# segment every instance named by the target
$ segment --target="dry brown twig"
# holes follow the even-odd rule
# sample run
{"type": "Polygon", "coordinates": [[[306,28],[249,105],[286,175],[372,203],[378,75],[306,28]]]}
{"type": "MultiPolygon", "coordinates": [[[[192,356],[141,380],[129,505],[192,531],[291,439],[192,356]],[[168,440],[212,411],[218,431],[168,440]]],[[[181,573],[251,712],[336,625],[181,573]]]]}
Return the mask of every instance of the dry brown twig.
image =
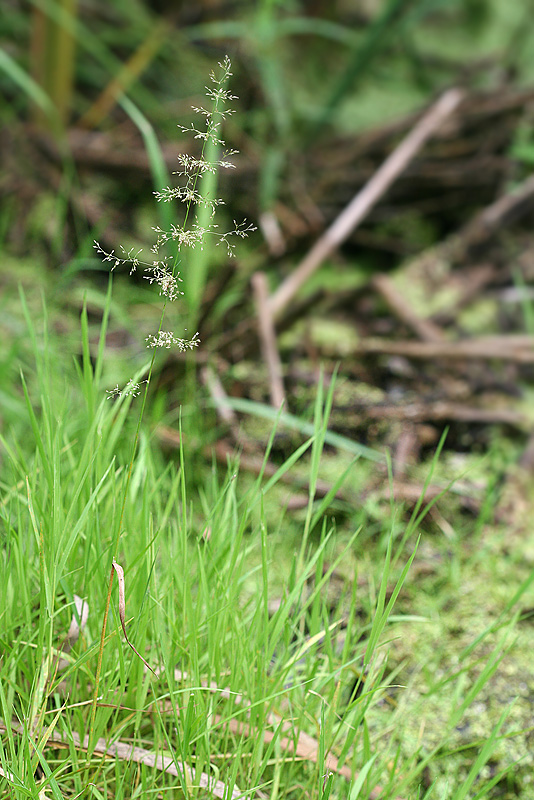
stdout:
{"type": "Polygon", "coordinates": [[[202,382],[207,388],[214,403],[215,408],[222,421],[231,427],[237,427],[238,423],[237,415],[231,406],[225,402],[227,399],[227,395],[221,382],[214,369],[211,366],[207,365],[202,368],[200,373],[202,382]]]}
{"type": "MultiPolygon", "coordinates": [[[[228,396],[214,369],[209,364],[201,369],[201,379],[208,390],[213,401],[215,409],[222,422],[228,426],[235,442],[242,451],[254,453],[259,449],[257,443],[249,439],[245,433],[240,427],[239,419],[228,401],[228,396]]],[[[179,434],[174,429],[163,426],[157,426],[161,438],[173,446],[179,441],[179,434]]],[[[211,458],[211,449],[209,446],[206,451],[207,456],[211,458]]],[[[232,455],[232,448],[227,448],[227,457],[232,455]]],[[[228,463],[227,458],[224,458],[221,463],[228,463]]]]}
{"type": "Polygon", "coordinates": [[[459,241],[463,249],[462,255],[468,249],[486,241],[499,230],[519,218],[531,208],[534,200],[534,174],[514,190],[503,195],[473,218],[463,229],[459,235],[459,241]]]}
{"type": "Polygon", "coordinates": [[[459,105],[465,94],[461,90],[453,88],[443,94],[402,141],[333,223],[319,239],[301,263],[281,285],[269,300],[270,311],[273,317],[277,317],[301,287],[327,257],[332,254],[369,212],[395,181],[422,147],[459,105]]]}
{"type": "Polygon", "coordinates": [[[119,616],[124,636],[127,643],[132,650],[150,671],[157,677],[153,669],[130,641],[128,637],[126,629],[125,610],[125,587],[124,570],[113,558],[112,563],[112,575],[114,570],[117,575],[119,591],[119,616]]]}
{"type": "Polygon", "coordinates": [[[471,338],[457,341],[433,341],[393,340],[376,337],[362,338],[357,345],[357,352],[364,354],[379,354],[398,355],[416,359],[434,359],[441,358],[453,360],[501,360],[510,362],[527,364],[534,363],[534,345],[531,337],[508,335],[471,338]]]}
{"type": "Polygon", "coordinates": [[[426,403],[408,403],[404,405],[387,404],[374,406],[366,408],[366,415],[368,419],[401,420],[404,424],[431,421],[435,422],[448,421],[488,424],[505,424],[520,428],[526,425],[527,419],[524,414],[509,408],[483,408],[444,400],[426,403]]]}
{"type": "MultiPolygon", "coordinates": [[[[508,224],[524,215],[534,204],[534,174],[512,191],[500,196],[492,203],[474,216],[466,225],[443,241],[425,250],[403,266],[402,270],[405,275],[412,272],[417,275],[423,273],[434,274],[437,263],[457,263],[465,259],[470,250],[483,245],[508,224]]],[[[481,265],[474,274],[474,278],[468,286],[466,298],[461,299],[463,304],[480,288],[490,281],[495,272],[495,268],[489,265],[481,265]]],[[[446,273],[448,279],[449,269],[446,273]]]]}
{"type": "MultiPolygon", "coordinates": [[[[119,741],[110,744],[103,738],[99,738],[90,752],[119,760],[130,761],[148,766],[177,777],[186,777],[187,782],[206,790],[222,800],[238,800],[246,795],[238,787],[234,787],[230,796],[227,784],[219,780],[215,780],[204,773],[197,774],[194,769],[170,756],[159,755],[149,750],[119,741]]],[[[64,747],[68,748],[73,745],[80,750],[85,751],[89,750],[89,737],[85,736],[83,741],[76,732],[72,732],[68,738],[63,736],[57,731],[53,731],[45,744],[47,746],[64,747]]],[[[24,726],[13,720],[9,730],[18,734],[25,734],[24,726]]],[[[0,731],[7,731],[8,727],[4,721],[0,720],[0,731]]]]}
{"type": "Polygon", "coordinates": [[[285,401],[285,395],[282,374],[282,365],[276,342],[276,334],[269,299],[267,278],[264,272],[256,272],[252,277],[252,285],[258,320],[258,326],[262,351],[267,366],[269,377],[271,404],[278,409],[285,401]]]}
{"type": "MultiPolygon", "coordinates": [[[[262,733],[249,724],[234,717],[228,719],[216,714],[212,716],[215,724],[223,726],[237,735],[256,738],[261,735],[265,743],[271,743],[276,737],[283,752],[314,763],[319,763],[320,746],[317,739],[303,731],[298,730],[296,737],[293,722],[284,719],[278,714],[271,712],[270,717],[272,726],[288,736],[278,737],[278,731],[265,729],[262,733]]],[[[328,752],[325,756],[325,768],[330,772],[335,772],[350,782],[358,776],[347,764],[340,765],[339,760],[334,754],[328,752]]],[[[244,701],[243,695],[238,695],[226,688],[221,688],[213,681],[209,683],[203,680],[202,685],[211,691],[229,699],[233,698],[236,704],[241,705],[244,701]]],[[[377,800],[384,789],[377,784],[369,794],[370,800],[377,800]]],[[[175,680],[182,680],[188,676],[177,668],[174,675],[175,680]]],[[[397,796],[394,800],[404,800],[397,796]]],[[[246,706],[242,710],[247,713],[246,706]]]]}

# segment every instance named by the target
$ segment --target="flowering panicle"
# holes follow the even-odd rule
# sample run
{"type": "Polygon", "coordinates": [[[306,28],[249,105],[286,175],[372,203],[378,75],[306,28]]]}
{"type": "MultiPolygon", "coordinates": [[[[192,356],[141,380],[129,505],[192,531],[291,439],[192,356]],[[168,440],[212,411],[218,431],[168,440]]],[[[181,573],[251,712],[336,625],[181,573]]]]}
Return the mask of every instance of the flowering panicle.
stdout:
{"type": "Polygon", "coordinates": [[[201,191],[202,176],[209,172],[215,174],[219,169],[230,169],[235,167],[229,159],[239,151],[233,150],[225,151],[221,157],[209,162],[204,156],[206,142],[221,146],[225,145],[219,134],[222,122],[236,111],[225,105],[237,98],[224,87],[231,74],[231,60],[226,56],[223,62],[218,62],[222,72],[218,78],[212,70],[210,78],[214,86],[206,87],[206,95],[212,101],[213,107],[193,106],[193,110],[205,118],[205,127],[201,130],[192,123],[189,127],[177,125],[182,131],[190,133],[204,142],[202,153],[198,158],[185,153],[179,154],[178,159],[181,169],[172,173],[184,179],[184,185],[176,187],[166,187],[162,190],[153,192],[158,202],[178,201],[186,205],[185,222],[181,225],[172,224],[169,230],[153,227],[157,239],[151,247],[152,254],[158,258],[150,262],[139,257],[143,251],[132,248],[127,252],[121,245],[121,255],[105,251],[98,242],[93,243],[95,248],[105,261],[113,262],[112,270],[121,265],[129,265],[131,274],[140,266],[148,273],[145,277],[152,283],[158,284],[161,294],[171,301],[183,293],[177,288],[181,280],[175,268],[167,264],[169,256],[160,256],[160,248],[172,241],[180,251],[183,246],[194,248],[202,245],[207,235],[215,235],[216,245],[225,244],[229,257],[234,255],[234,245],[229,239],[235,235],[243,238],[257,228],[245,222],[238,224],[234,222],[234,229],[221,234],[215,222],[205,227],[188,220],[190,211],[193,206],[209,208],[213,219],[218,206],[225,204],[222,199],[209,197],[201,191]]]}
{"type": "MultiPolygon", "coordinates": [[[[180,169],[173,173],[182,179],[182,186],[168,187],[153,193],[158,202],[178,201],[185,206],[184,223],[171,225],[167,231],[158,226],[153,228],[156,237],[151,249],[152,258],[142,258],[142,251],[131,247],[127,252],[121,245],[119,254],[105,251],[98,242],[94,241],[94,247],[104,260],[112,264],[111,270],[127,264],[131,274],[139,268],[143,270],[145,279],[159,288],[159,293],[168,301],[173,301],[183,294],[179,287],[182,280],[176,266],[179,258],[161,254],[160,250],[170,243],[174,244],[176,251],[180,252],[183,247],[193,248],[202,247],[207,235],[213,236],[217,245],[225,245],[228,256],[234,256],[235,237],[244,238],[257,228],[245,221],[241,223],[234,222],[233,230],[221,232],[213,220],[218,207],[224,204],[223,199],[210,197],[202,188],[202,179],[207,174],[214,174],[220,169],[235,168],[229,159],[239,151],[229,150],[209,161],[205,155],[208,144],[213,145],[217,151],[225,145],[220,133],[222,124],[235,111],[226,105],[236,99],[225,87],[231,73],[231,60],[227,56],[219,63],[220,71],[219,77],[212,70],[210,77],[212,85],[206,87],[206,94],[211,103],[211,108],[193,105],[193,110],[204,119],[203,127],[177,125],[182,131],[192,134],[195,139],[202,141],[202,151],[198,158],[182,152],[178,157],[180,169]],[[196,219],[190,219],[191,209],[209,208],[210,214],[208,223],[200,225],[196,219]]],[[[155,348],[176,346],[180,351],[192,349],[200,343],[198,332],[192,339],[175,337],[173,333],[159,330],[157,334],[146,337],[147,347],[155,348]]],[[[139,384],[129,383],[124,390],[114,389],[108,393],[111,398],[119,394],[136,394],[139,384]]]]}
{"type": "Polygon", "coordinates": [[[142,249],[134,253],[134,247],[127,251],[121,245],[120,248],[125,256],[119,256],[113,250],[109,252],[105,251],[98,242],[94,241],[94,247],[99,254],[103,256],[103,261],[113,262],[112,271],[118,266],[125,264],[130,265],[130,275],[134,273],[140,265],[146,273],[143,277],[151,283],[156,283],[160,289],[160,295],[164,295],[171,301],[183,294],[178,285],[182,280],[179,273],[171,268],[168,256],[149,262],[139,258],[142,249]]]}
{"type": "Polygon", "coordinates": [[[238,224],[234,219],[234,229],[228,231],[223,234],[219,235],[216,246],[223,244],[227,247],[227,256],[234,257],[235,243],[230,241],[230,237],[235,236],[242,238],[246,238],[250,232],[256,231],[256,227],[252,224],[248,224],[246,220],[238,224]]]}
{"type": "Polygon", "coordinates": [[[134,382],[131,378],[124,388],[120,389],[118,385],[114,388],[110,390],[107,390],[108,399],[112,399],[116,397],[130,396],[135,397],[139,395],[141,391],[141,385],[149,381],[145,380],[138,382],[134,382]]]}
{"type": "Polygon", "coordinates": [[[188,340],[181,338],[176,338],[172,331],[162,331],[160,330],[157,335],[151,335],[146,337],[147,347],[156,348],[169,348],[174,345],[182,352],[189,349],[190,350],[199,345],[200,341],[198,331],[192,339],[188,340]]]}
{"type": "Polygon", "coordinates": [[[210,76],[213,86],[206,88],[206,94],[213,104],[211,110],[201,106],[193,107],[194,111],[205,118],[205,128],[199,129],[192,122],[190,126],[178,126],[183,132],[192,133],[195,138],[203,141],[203,149],[199,158],[182,153],[178,158],[181,169],[172,173],[184,179],[185,185],[177,188],[166,187],[163,191],[154,192],[157,202],[168,202],[175,199],[187,205],[186,219],[183,226],[173,226],[167,231],[156,228],[157,240],[152,252],[158,254],[160,247],[168,241],[173,241],[179,249],[183,246],[192,247],[201,246],[207,235],[214,235],[217,245],[225,243],[229,257],[233,255],[234,245],[229,243],[228,238],[235,235],[244,237],[257,228],[252,225],[243,224],[235,225],[235,229],[221,234],[215,222],[201,228],[195,222],[186,227],[189,209],[193,206],[210,208],[213,219],[218,206],[225,204],[221,198],[209,198],[201,190],[202,177],[207,173],[215,173],[220,169],[229,169],[234,167],[229,158],[238,152],[234,150],[226,151],[221,157],[209,162],[203,155],[207,143],[222,147],[225,143],[220,136],[221,125],[235,110],[224,106],[237,98],[224,88],[231,73],[231,64],[227,55],[223,62],[219,63],[221,74],[218,78],[213,71],[210,76]]]}

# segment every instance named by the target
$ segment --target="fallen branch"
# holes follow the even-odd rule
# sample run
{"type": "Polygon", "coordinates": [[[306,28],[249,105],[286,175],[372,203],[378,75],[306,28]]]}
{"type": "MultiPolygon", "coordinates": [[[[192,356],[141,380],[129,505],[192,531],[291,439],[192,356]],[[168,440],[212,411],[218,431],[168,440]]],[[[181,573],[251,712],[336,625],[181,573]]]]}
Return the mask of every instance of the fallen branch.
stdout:
{"type": "MultiPolygon", "coordinates": [[[[298,731],[296,738],[293,723],[284,721],[277,715],[273,715],[273,724],[281,726],[281,731],[289,735],[278,738],[278,743],[281,750],[304,760],[319,764],[320,752],[320,745],[317,739],[303,731],[298,731]]],[[[264,730],[260,732],[247,723],[232,718],[226,723],[226,727],[237,735],[252,737],[256,740],[260,735],[266,744],[272,742],[277,736],[277,731],[264,730]]],[[[358,774],[345,764],[340,765],[337,757],[331,753],[326,753],[324,767],[327,772],[334,772],[344,777],[348,782],[357,778],[358,774]]],[[[369,800],[377,800],[383,791],[383,786],[376,785],[368,794],[369,800]]],[[[398,795],[394,800],[403,800],[398,795]]],[[[220,721],[220,718],[215,717],[215,721],[220,721]]]]}
{"type": "Polygon", "coordinates": [[[207,388],[214,403],[215,408],[222,421],[230,427],[237,426],[238,421],[235,411],[224,401],[227,400],[227,395],[221,382],[214,369],[210,366],[203,366],[200,373],[202,382],[207,388]]]}
{"type": "Polygon", "coordinates": [[[282,374],[282,365],[276,342],[276,334],[273,321],[273,317],[270,308],[267,279],[264,272],[256,272],[252,278],[252,285],[258,320],[258,327],[262,352],[267,366],[269,377],[271,404],[278,409],[285,401],[285,395],[282,374]]]}
{"type": "Polygon", "coordinates": [[[525,425],[527,420],[524,414],[510,409],[490,409],[464,405],[463,404],[446,401],[438,401],[430,403],[411,403],[403,405],[378,405],[366,408],[365,413],[366,417],[373,419],[399,420],[415,422],[430,421],[450,421],[489,424],[507,424],[512,426],[521,427],[525,425]]]}
{"type": "MultiPolygon", "coordinates": [[[[287,735],[277,739],[281,750],[308,761],[319,763],[321,748],[317,739],[303,731],[298,731],[295,737],[294,724],[275,713],[270,713],[271,724],[287,735]]],[[[213,715],[214,724],[221,726],[237,735],[257,738],[261,736],[267,744],[273,741],[277,735],[278,731],[266,730],[260,731],[249,724],[234,717],[226,720],[220,715],[213,715]]],[[[325,756],[325,768],[342,776],[350,782],[359,775],[346,765],[340,765],[339,760],[334,754],[328,752],[325,756]]],[[[236,695],[228,689],[219,687],[215,682],[203,682],[204,687],[215,693],[219,693],[229,699],[233,696],[236,703],[241,704],[243,700],[243,695],[236,695]]],[[[376,800],[383,791],[383,787],[376,785],[369,794],[369,800],[376,800]]],[[[177,669],[174,674],[177,681],[186,677],[184,673],[177,669]]],[[[397,796],[394,800],[403,800],[397,796]]],[[[247,715],[249,710],[243,709],[247,715]]]]}
{"type": "MultiPolygon", "coordinates": [[[[445,271],[448,279],[451,266],[465,260],[470,250],[483,245],[511,222],[516,221],[530,210],[534,204],[534,174],[511,192],[503,195],[477,214],[465,225],[442,242],[429,248],[401,267],[404,276],[412,274],[420,277],[421,273],[436,274],[436,265],[445,263],[450,267],[445,271]]],[[[496,269],[486,265],[480,268],[466,299],[489,281],[496,269]]]]}
{"type": "Polygon", "coordinates": [[[362,354],[374,354],[397,355],[424,360],[429,359],[444,358],[454,360],[474,359],[491,360],[499,360],[527,364],[534,363],[534,342],[532,337],[519,337],[503,335],[473,338],[452,342],[444,341],[438,342],[403,340],[391,340],[383,338],[363,338],[358,342],[357,351],[362,354]]]}
{"type": "Polygon", "coordinates": [[[473,218],[462,230],[458,235],[457,249],[461,247],[463,255],[467,249],[484,243],[499,230],[522,216],[531,208],[534,201],[534,174],[513,191],[503,195],[473,218]]]}
{"type": "Polygon", "coordinates": [[[358,194],[353,199],[334,222],[319,239],[306,257],[270,298],[269,303],[271,314],[276,318],[301,287],[320,265],[350,234],[356,226],[360,223],[399,176],[433,133],[438,130],[445,120],[458,106],[464,95],[460,89],[450,89],[429,110],[391,154],[358,194]]]}
{"type": "MultiPolygon", "coordinates": [[[[119,741],[109,744],[101,737],[96,742],[92,752],[116,759],[142,764],[180,778],[186,776],[187,782],[206,790],[222,800],[237,800],[246,795],[235,786],[230,795],[227,786],[224,782],[211,778],[205,773],[197,774],[194,769],[168,756],[159,755],[149,750],[119,741]]],[[[59,732],[54,731],[45,745],[70,748],[73,743],[78,750],[87,751],[89,746],[88,735],[82,741],[77,733],[73,732],[67,737],[62,736],[59,732]]],[[[10,725],[10,730],[23,735],[27,732],[22,725],[14,722],[10,725]]],[[[8,728],[5,722],[0,719],[0,731],[6,732],[8,728]]]]}

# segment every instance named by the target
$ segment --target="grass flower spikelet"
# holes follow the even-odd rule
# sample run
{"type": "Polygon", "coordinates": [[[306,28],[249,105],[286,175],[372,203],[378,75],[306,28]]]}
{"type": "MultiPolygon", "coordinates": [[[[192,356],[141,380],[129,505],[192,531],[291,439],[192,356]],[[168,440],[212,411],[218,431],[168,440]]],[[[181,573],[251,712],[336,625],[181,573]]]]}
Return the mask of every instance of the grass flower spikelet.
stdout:
{"type": "MultiPolygon", "coordinates": [[[[182,152],[177,156],[181,169],[173,173],[184,180],[184,185],[176,187],[168,186],[153,193],[158,202],[169,202],[176,200],[186,206],[183,224],[172,224],[168,230],[157,227],[152,228],[157,237],[150,249],[155,260],[142,259],[142,249],[131,248],[127,251],[121,245],[119,255],[112,249],[109,253],[95,240],[94,247],[104,260],[112,263],[112,271],[119,266],[128,265],[131,274],[141,267],[145,273],[144,278],[158,286],[160,295],[173,302],[184,293],[178,288],[182,280],[177,270],[178,258],[160,254],[162,248],[173,242],[179,253],[183,247],[193,248],[202,247],[207,235],[215,236],[216,245],[225,244],[228,257],[233,257],[235,246],[230,237],[244,238],[257,228],[245,221],[239,224],[234,221],[234,229],[222,233],[215,222],[200,226],[196,220],[189,220],[193,208],[210,208],[212,220],[219,206],[225,204],[222,199],[209,197],[202,189],[202,177],[207,173],[215,174],[219,169],[230,169],[235,167],[229,159],[239,151],[235,150],[226,151],[221,158],[211,161],[205,159],[205,146],[208,141],[223,146],[224,142],[220,137],[221,124],[236,110],[225,106],[237,98],[224,87],[231,74],[231,61],[227,56],[219,63],[220,71],[219,77],[212,70],[210,77],[213,86],[206,87],[206,94],[212,105],[211,109],[193,105],[193,110],[204,118],[203,128],[178,125],[179,130],[190,133],[204,142],[200,158],[182,152]]],[[[195,346],[200,342],[195,338],[195,346]]],[[[175,342],[184,342],[181,338],[175,342]]]]}
{"type": "MultiPolygon", "coordinates": [[[[164,301],[159,330],[145,338],[146,346],[153,349],[177,347],[180,352],[194,349],[201,343],[198,331],[192,338],[175,336],[174,332],[162,330],[167,301],[173,302],[183,295],[180,285],[182,281],[178,267],[183,248],[202,249],[208,235],[214,237],[216,246],[223,245],[229,258],[235,256],[235,237],[244,238],[257,229],[246,221],[233,223],[233,228],[222,232],[214,219],[219,206],[225,204],[222,199],[212,197],[202,184],[204,176],[216,174],[218,170],[235,168],[230,159],[238,150],[219,151],[211,159],[207,154],[207,143],[225,146],[221,136],[222,123],[236,111],[227,105],[237,98],[224,87],[231,74],[231,61],[227,56],[219,65],[219,74],[210,73],[211,86],[206,87],[207,107],[200,105],[192,107],[202,118],[202,125],[178,126],[180,130],[190,133],[203,143],[200,155],[178,154],[179,169],[173,173],[181,179],[181,185],[175,187],[169,186],[153,192],[156,202],[178,201],[185,210],[182,222],[169,225],[168,230],[158,226],[152,228],[155,238],[148,257],[143,255],[143,249],[133,247],[126,249],[121,245],[118,251],[105,249],[95,240],[94,247],[103,260],[111,264],[111,272],[119,267],[127,266],[131,275],[140,269],[143,278],[157,287],[164,301]],[[201,225],[196,212],[201,209],[208,209],[208,216],[204,215],[201,225]],[[174,256],[164,251],[174,245],[174,256]]],[[[139,384],[130,381],[121,391],[118,386],[108,391],[108,397],[135,396],[140,392],[139,384]]]]}
{"type": "Polygon", "coordinates": [[[141,385],[147,383],[147,380],[136,382],[131,379],[122,390],[117,384],[113,389],[107,391],[108,399],[112,399],[116,397],[125,397],[130,396],[135,397],[139,395],[141,391],[141,385]]]}
{"type": "Polygon", "coordinates": [[[150,335],[144,340],[148,343],[146,347],[157,348],[162,348],[170,349],[170,347],[174,345],[182,352],[186,350],[191,350],[200,344],[199,333],[197,332],[192,339],[188,340],[181,338],[176,338],[172,331],[159,331],[157,335],[150,335]]]}

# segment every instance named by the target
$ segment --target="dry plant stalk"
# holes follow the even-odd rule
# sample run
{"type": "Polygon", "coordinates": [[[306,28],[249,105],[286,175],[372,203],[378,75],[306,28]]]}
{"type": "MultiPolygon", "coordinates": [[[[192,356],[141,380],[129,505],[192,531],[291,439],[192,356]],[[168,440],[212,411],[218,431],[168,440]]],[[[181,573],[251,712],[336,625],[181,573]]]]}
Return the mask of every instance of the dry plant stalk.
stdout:
{"type": "Polygon", "coordinates": [[[277,347],[275,327],[269,304],[267,278],[264,272],[258,271],[252,276],[252,285],[257,313],[261,346],[268,370],[270,387],[271,405],[278,410],[285,402],[285,397],[282,362],[277,347]]]}
{"type": "Polygon", "coordinates": [[[402,141],[367,183],[319,239],[298,267],[287,278],[270,298],[269,303],[271,313],[275,318],[279,315],[300,288],[322,263],[350,234],[364,218],[404,170],[426,142],[440,127],[446,119],[458,106],[465,94],[459,89],[450,89],[442,95],[402,141]]]}
{"type": "MultiPolygon", "coordinates": [[[[177,777],[186,776],[188,782],[208,791],[222,800],[237,800],[246,796],[236,785],[230,794],[225,783],[202,772],[198,773],[195,769],[169,756],[165,756],[140,747],[133,746],[120,740],[110,744],[102,737],[95,742],[92,752],[110,758],[142,764],[177,777]]],[[[74,731],[67,737],[54,730],[46,741],[40,743],[41,747],[49,746],[69,748],[73,744],[78,750],[89,751],[89,735],[81,740],[78,734],[74,731]]],[[[10,727],[11,731],[21,735],[25,733],[24,727],[14,720],[10,727]]],[[[5,773],[0,766],[0,775],[15,782],[14,776],[10,773],[5,773]]],[[[8,730],[6,723],[0,719],[0,731],[4,732],[8,730]]]]}
{"type": "Polygon", "coordinates": [[[113,575],[116,571],[118,581],[119,597],[119,616],[124,636],[127,643],[132,650],[150,671],[157,677],[156,674],[152,668],[131,642],[128,637],[126,629],[125,612],[125,586],[124,571],[121,565],[120,565],[113,559],[112,564],[111,581],[113,581],[113,575]]]}
{"type": "MultiPolygon", "coordinates": [[[[317,739],[303,731],[295,732],[292,722],[283,718],[272,711],[270,717],[272,726],[276,728],[280,727],[281,732],[288,736],[279,736],[278,731],[272,730],[259,731],[248,723],[233,717],[229,719],[215,714],[213,718],[215,724],[223,726],[235,734],[256,739],[261,736],[266,744],[270,743],[276,738],[281,749],[285,752],[314,763],[319,763],[320,745],[317,739]]],[[[351,782],[356,776],[347,764],[340,765],[339,760],[333,753],[327,753],[325,766],[328,772],[335,772],[351,782]]],[[[211,691],[229,699],[233,698],[235,705],[244,704],[245,699],[243,695],[236,694],[227,688],[220,688],[217,683],[212,680],[209,684],[203,680],[201,684],[211,691]]],[[[377,800],[384,788],[376,784],[369,795],[370,800],[377,800]]],[[[174,674],[175,680],[180,681],[188,676],[177,668],[174,674]]],[[[249,716],[245,705],[242,710],[249,716]]],[[[398,795],[394,800],[404,800],[398,795]]]]}

